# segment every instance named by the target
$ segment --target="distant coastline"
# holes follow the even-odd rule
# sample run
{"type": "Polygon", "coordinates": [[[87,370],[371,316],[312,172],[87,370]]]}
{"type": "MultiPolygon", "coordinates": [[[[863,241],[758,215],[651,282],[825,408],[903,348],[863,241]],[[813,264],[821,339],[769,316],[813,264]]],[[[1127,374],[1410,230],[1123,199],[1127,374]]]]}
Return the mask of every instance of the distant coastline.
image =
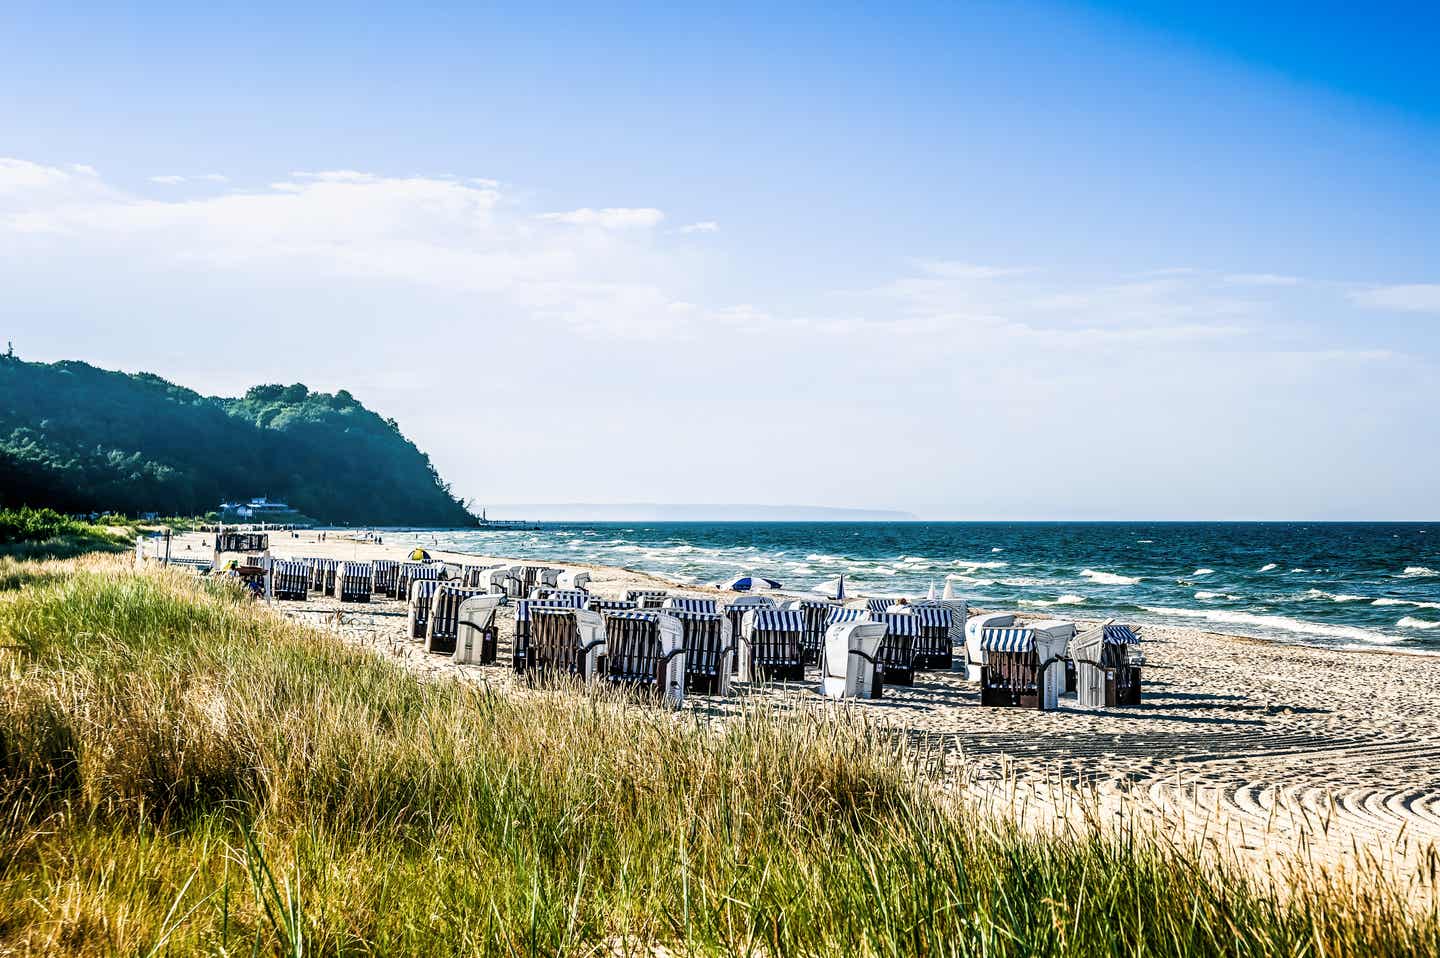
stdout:
{"type": "Polygon", "coordinates": [[[523,519],[544,522],[690,522],[765,521],[788,522],[854,521],[896,522],[916,520],[916,515],[906,511],[795,505],[724,504],[602,503],[526,503],[522,504],[494,504],[487,506],[491,520],[523,519]]]}

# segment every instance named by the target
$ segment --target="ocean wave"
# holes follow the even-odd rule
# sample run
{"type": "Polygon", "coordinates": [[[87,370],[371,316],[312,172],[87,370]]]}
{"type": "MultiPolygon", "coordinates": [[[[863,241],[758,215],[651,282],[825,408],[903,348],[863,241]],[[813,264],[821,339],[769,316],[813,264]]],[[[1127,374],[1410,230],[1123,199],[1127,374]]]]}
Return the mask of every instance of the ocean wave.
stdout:
{"type": "Polygon", "coordinates": [[[1232,594],[1209,591],[1197,591],[1193,596],[1198,600],[1237,600],[1242,597],[1232,594]]]}
{"type": "Polygon", "coordinates": [[[1157,615],[1205,620],[1228,625],[1246,626],[1320,637],[1342,638],[1373,644],[1393,644],[1401,640],[1397,637],[1355,627],[1309,622],[1285,616],[1263,615],[1237,611],[1217,609],[1187,609],[1160,607],[1144,607],[1144,611],[1157,615]]]}
{"type": "Polygon", "coordinates": [[[1408,606],[1417,608],[1440,609],[1440,602],[1428,602],[1412,600],[1389,598],[1380,598],[1374,600],[1371,604],[1375,606],[1408,606]]]}
{"type": "Polygon", "coordinates": [[[1409,616],[1405,616],[1396,623],[1398,627],[1422,630],[1427,630],[1440,628],[1440,622],[1424,620],[1409,616]]]}
{"type": "Polygon", "coordinates": [[[951,564],[958,567],[973,569],[996,569],[1008,566],[1008,563],[1003,561],[982,561],[960,560],[953,560],[951,564]]]}
{"type": "Polygon", "coordinates": [[[1143,577],[1131,577],[1103,571],[1085,569],[1080,572],[1081,576],[1089,579],[1096,584],[1111,585],[1132,585],[1140,583],[1143,577]]]}
{"type": "Polygon", "coordinates": [[[1299,598],[1306,599],[1325,599],[1339,603],[1345,603],[1365,600],[1367,596],[1344,594],[1336,594],[1317,589],[1311,588],[1299,598]]]}
{"type": "Polygon", "coordinates": [[[1057,605],[1079,605],[1087,602],[1083,596],[1072,594],[1065,594],[1051,600],[1042,599],[1028,600],[1019,600],[1018,604],[1024,606],[1045,607],[1057,605]]]}
{"type": "Polygon", "coordinates": [[[1260,573],[1267,572],[1273,570],[1278,567],[1278,564],[1273,562],[1265,565],[1258,570],[1256,570],[1260,573]]]}
{"type": "Polygon", "coordinates": [[[1440,572],[1423,566],[1407,566],[1401,574],[1402,578],[1423,578],[1440,576],[1440,572]]]}
{"type": "Polygon", "coordinates": [[[991,552],[992,554],[997,553],[1003,552],[1005,550],[1000,547],[992,547],[991,552]]]}
{"type": "Polygon", "coordinates": [[[1215,570],[1203,567],[1198,569],[1192,573],[1192,577],[1198,577],[1213,574],[1215,570]]]}

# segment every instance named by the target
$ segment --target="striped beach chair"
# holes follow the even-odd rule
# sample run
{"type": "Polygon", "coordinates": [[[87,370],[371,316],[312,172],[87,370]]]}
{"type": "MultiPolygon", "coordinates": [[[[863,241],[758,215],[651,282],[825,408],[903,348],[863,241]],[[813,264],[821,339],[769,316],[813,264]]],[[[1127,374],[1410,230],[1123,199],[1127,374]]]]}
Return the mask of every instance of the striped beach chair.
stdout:
{"type": "MultiPolygon", "coordinates": [[[[743,621],[745,613],[758,609],[769,609],[777,607],[775,601],[767,596],[739,596],[722,608],[722,612],[728,619],[737,642],[742,634],[743,621]]],[[[740,655],[732,656],[732,675],[738,674],[740,655]]]]}
{"type": "Polygon", "coordinates": [[[591,611],[601,612],[637,610],[638,606],[635,602],[627,600],[608,599],[592,596],[585,604],[585,608],[591,611]]]}
{"type": "Polygon", "coordinates": [[[668,595],[667,590],[627,590],[626,599],[635,602],[640,610],[661,608],[668,595]]]}
{"type": "Polygon", "coordinates": [[[830,625],[866,620],[869,614],[867,609],[859,607],[832,607],[827,617],[827,630],[830,625]]]}
{"type": "Polygon", "coordinates": [[[683,627],[676,617],[660,611],[618,611],[603,614],[605,634],[605,657],[601,672],[606,681],[645,690],[664,696],[675,705],[683,702],[685,675],[684,659],[685,651],[683,627]]]}
{"type": "Polygon", "coordinates": [[[967,680],[980,682],[987,657],[982,640],[985,631],[992,628],[1003,628],[1015,626],[1016,616],[1012,613],[987,613],[982,615],[970,617],[965,628],[965,666],[967,680]]]}
{"type": "Polygon", "coordinates": [[[329,595],[333,592],[335,575],[340,560],[321,558],[312,559],[312,573],[311,590],[329,595]]]}
{"type": "Polygon", "coordinates": [[[459,575],[459,584],[468,588],[480,588],[490,591],[491,584],[489,578],[489,574],[492,570],[505,567],[497,564],[482,565],[478,564],[466,564],[461,567],[459,575]]]}
{"type": "Polygon", "coordinates": [[[662,611],[673,612],[680,611],[713,614],[718,614],[718,605],[716,599],[706,598],[678,597],[673,596],[665,599],[661,606],[662,611]]]}
{"type": "MultiPolygon", "coordinates": [[[[879,653],[887,631],[883,623],[863,621],[854,616],[832,624],[827,630],[821,668],[821,692],[828,697],[843,698],[879,699],[882,695],[884,675],[879,666],[879,653]]],[[[855,609],[859,614],[865,610],[855,609]]]]}
{"type": "Polygon", "coordinates": [[[829,615],[836,606],[832,603],[823,600],[797,599],[786,603],[785,608],[802,611],[805,623],[802,645],[804,664],[808,666],[819,663],[825,641],[825,633],[829,623],[829,615]]]}
{"type": "Polygon", "coordinates": [[[458,664],[471,664],[484,665],[493,664],[498,658],[498,629],[496,625],[497,609],[506,597],[489,593],[480,593],[464,600],[457,609],[457,632],[453,660],[458,664]]]}
{"type": "Polygon", "coordinates": [[[514,603],[515,627],[512,649],[512,665],[518,673],[526,671],[531,667],[530,652],[530,641],[533,610],[542,608],[557,609],[583,609],[587,607],[587,600],[571,595],[553,599],[520,599],[514,603]]]}
{"type": "Polygon", "coordinates": [[[952,632],[953,612],[950,608],[926,605],[915,605],[911,614],[917,620],[918,630],[914,647],[914,669],[919,670],[950,670],[953,659],[952,632]]]}
{"type": "Polygon", "coordinates": [[[1060,692],[1064,684],[1064,656],[1069,639],[1062,631],[1010,626],[983,628],[981,644],[985,657],[981,681],[981,706],[990,706],[1052,709],[1057,706],[1060,692]]]}
{"type": "Polygon", "coordinates": [[[1142,699],[1141,671],[1144,661],[1137,629],[1110,621],[1074,637],[1070,643],[1070,655],[1076,670],[1077,705],[1086,708],[1108,708],[1139,705],[1142,699]]]}
{"type": "Polygon", "coordinates": [[[531,592],[529,597],[531,600],[563,602],[582,609],[591,597],[587,591],[583,590],[538,587],[531,592]]]}
{"type": "Polygon", "coordinates": [[[606,652],[606,638],[604,621],[599,614],[581,609],[538,607],[530,610],[531,631],[529,648],[524,671],[530,674],[561,674],[574,675],[588,680],[598,676],[600,663],[606,652]]]}
{"type": "Polygon", "coordinates": [[[769,608],[753,608],[744,614],[739,645],[739,670],[742,680],[754,682],[803,681],[804,673],[802,642],[805,625],[804,617],[800,610],[769,608]]]}
{"type": "Polygon", "coordinates": [[[675,617],[682,627],[685,652],[685,688],[687,692],[710,695],[728,695],[733,669],[731,663],[738,654],[729,618],[716,611],[693,611],[677,608],[669,608],[662,611],[675,617]]]}
{"type": "Polygon", "coordinates": [[[430,611],[435,593],[442,586],[438,579],[415,579],[409,584],[408,601],[408,634],[412,639],[423,640],[426,636],[430,611]]]}
{"type": "Polygon", "coordinates": [[[276,560],[272,567],[272,578],[273,598],[290,601],[304,601],[308,596],[310,581],[310,568],[303,560],[276,560]]]}
{"type": "Polygon", "coordinates": [[[866,599],[865,609],[873,614],[883,614],[891,607],[895,605],[899,602],[899,597],[874,597],[866,599]]]}
{"type": "Polygon", "coordinates": [[[373,562],[373,586],[374,592],[393,599],[397,596],[397,585],[398,571],[400,563],[396,560],[378,559],[373,562]]]}
{"type": "Polygon", "coordinates": [[[411,593],[411,586],[414,582],[423,580],[440,581],[443,565],[439,564],[406,561],[400,564],[397,571],[396,584],[397,597],[408,597],[411,593]]]}
{"type": "Polygon", "coordinates": [[[339,564],[335,572],[331,596],[343,602],[370,602],[373,585],[373,571],[370,563],[351,562],[346,561],[339,564]]]}
{"type": "Polygon", "coordinates": [[[919,621],[913,613],[889,613],[869,614],[870,621],[885,624],[887,631],[878,651],[877,660],[884,683],[890,685],[914,685],[914,645],[919,635],[919,621]]]}
{"type": "Polygon", "coordinates": [[[437,654],[454,655],[456,648],[460,607],[467,599],[486,594],[482,589],[465,587],[448,583],[441,583],[434,593],[426,627],[425,651],[437,654]]]}

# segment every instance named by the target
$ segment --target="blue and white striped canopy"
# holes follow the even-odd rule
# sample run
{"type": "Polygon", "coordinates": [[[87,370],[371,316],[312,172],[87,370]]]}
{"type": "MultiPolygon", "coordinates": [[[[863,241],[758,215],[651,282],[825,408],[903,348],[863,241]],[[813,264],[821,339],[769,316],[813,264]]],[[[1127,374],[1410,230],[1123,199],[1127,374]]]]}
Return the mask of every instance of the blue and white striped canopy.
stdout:
{"type": "Polygon", "coordinates": [[[898,602],[898,598],[875,597],[866,599],[866,608],[873,613],[884,613],[889,608],[898,602]]]}
{"type": "Polygon", "coordinates": [[[1140,638],[1130,627],[1119,625],[1106,625],[1104,629],[1103,641],[1106,643],[1122,645],[1139,644],[1140,638]]]}
{"type": "Polygon", "coordinates": [[[1034,634],[1033,630],[1025,628],[987,628],[982,631],[981,648],[986,651],[1001,652],[1026,652],[1033,651],[1035,647],[1034,634]]]}
{"type": "Polygon", "coordinates": [[[617,610],[604,612],[605,618],[610,619],[633,621],[642,621],[653,622],[658,619],[658,612],[651,610],[640,611],[636,610],[617,610]]]}
{"type": "Polygon", "coordinates": [[[717,612],[691,611],[680,609],[662,609],[662,613],[671,615],[684,621],[711,621],[718,620],[722,618],[721,614],[717,612]]]}
{"type": "Polygon", "coordinates": [[[788,609],[760,608],[755,610],[755,617],[754,628],[758,631],[803,631],[805,627],[804,616],[801,610],[788,609]]]}
{"type": "Polygon", "coordinates": [[[746,611],[754,609],[774,608],[774,600],[768,597],[756,596],[752,597],[743,597],[722,607],[724,612],[737,611],[746,611]]]}
{"type": "Polygon", "coordinates": [[[859,608],[838,608],[831,611],[827,621],[827,625],[856,621],[867,614],[867,610],[859,608]]]}
{"type": "Polygon", "coordinates": [[[591,598],[588,592],[584,590],[568,590],[556,589],[549,592],[545,597],[545,601],[564,604],[568,607],[583,608],[586,602],[591,598]]]}
{"type": "Polygon", "coordinates": [[[519,622],[528,621],[533,610],[546,610],[550,611],[579,609],[583,606],[566,602],[557,602],[549,599],[537,600],[524,599],[515,601],[515,620],[519,622]]]}
{"type": "Polygon", "coordinates": [[[591,598],[587,604],[590,609],[596,611],[611,611],[630,610],[638,607],[636,602],[625,600],[603,599],[591,598]]]}
{"type": "Polygon", "coordinates": [[[777,580],[751,575],[746,575],[737,578],[724,585],[726,589],[734,591],[755,591],[781,588],[781,583],[777,580]]]}
{"type": "Polygon", "coordinates": [[[715,599],[701,598],[671,597],[667,611],[676,611],[713,613],[717,612],[717,604],[715,599]]]}
{"type": "Polygon", "coordinates": [[[870,615],[870,621],[885,624],[889,634],[915,637],[919,635],[920,621],[913,613],[872,613],[870,615]]]}
{"type": "Polygon", "coordinates": [[[917,618],[922,626],[950,628],[953,620],[953,610],[945,607],[931,606],[914,606],[912,614],[917,618]]]}

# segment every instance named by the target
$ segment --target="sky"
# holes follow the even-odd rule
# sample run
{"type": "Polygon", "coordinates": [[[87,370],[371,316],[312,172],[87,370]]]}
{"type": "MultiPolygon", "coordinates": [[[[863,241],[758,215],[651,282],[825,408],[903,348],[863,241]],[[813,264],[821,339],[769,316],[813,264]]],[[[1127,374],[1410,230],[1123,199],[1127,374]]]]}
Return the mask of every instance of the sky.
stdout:
{"type": "Polygon", "coordinates": [[[1036,3],[756,5],[445,5],[341,6],[16,4],[0,7],[0,330],[22,358],[149,371],[204,392],[232,396],[261,381],[344,389],[401,425],[463,497],[502,515],[504,502],[786,503],[903,510],[931,519],[1440,519],[1440,80],[1431,47],[1440,12],[1418,6],[1036,3]]]}

